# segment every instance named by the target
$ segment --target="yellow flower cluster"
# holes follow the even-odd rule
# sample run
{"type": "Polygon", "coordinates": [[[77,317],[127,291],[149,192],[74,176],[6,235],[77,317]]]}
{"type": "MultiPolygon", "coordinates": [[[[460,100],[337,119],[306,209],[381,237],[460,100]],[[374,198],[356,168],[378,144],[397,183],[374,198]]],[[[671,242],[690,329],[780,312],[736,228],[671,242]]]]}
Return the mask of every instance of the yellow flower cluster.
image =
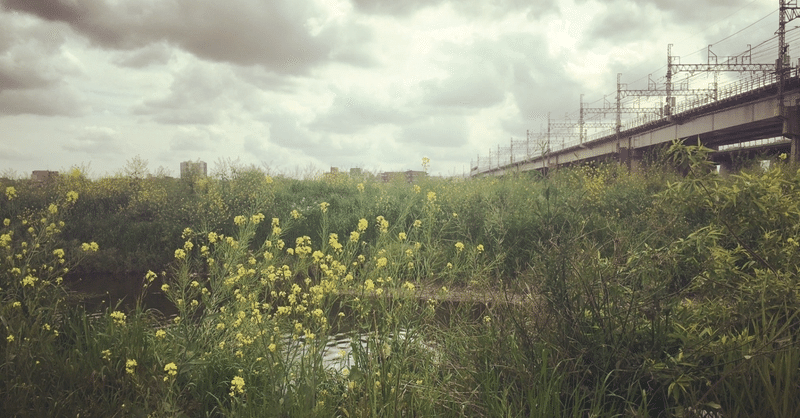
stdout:
{"type": "Polygon", "coordinates": [[[7,188],[6,186],[5,194],[8,200],[12,200],[17,197],[17,193],[15,188],[12,186],[8,186],[7,188]]]}
{"type": "Polygon", "coordinates": [[[380,234],[381,233],[385,233],[388,231],[389,223],[382,215],[381,216],[377,216],[376,220],[379,227],[380,234]]]}
{"type": "Polygon", "coordinates": [[[22,279],[21,283],[23,286],[29,286],[34,287],[36,283],[37,283],[39,279],[29,274],[24,278],[22,279]]]}
{"type": "Polygon", "coordinates": [[[128,359],[127,358],[125,368],[126,366],[126,373],[133,375],[138,364],[136,360],[134,359],[128,359]]]}
{"type": "Polygon", "coordinates": [[[244,394],[244,389],[245,383],[243,378],[239,376],[235,376],[231,382],[231,386],[229,395],[232,397],[238,394],[244,394]]]}
{"type": "Polygon", "coordinates": [[[82,251],[87,252],[97,252],[99,248],[98,244],[96,242],[92,242],[90,243],[83,243],[81,246],[82,251]]]}
{"type": "Polygon", "coordinates": [[[173,362],[169,362],[171,363],[166,364],[164,368],[164,370],[167,374],[168,375],[164,377],[164,381],[168,381],[171,377],[175,377],[177,374],[177,367],[175,363],[173,362]]]}
{"type": "Polygon", "coordinates": [[[120,325],[120,326],[125,325],[126,321],[126,314],[122,312],[118,311],[113,311],[110,315],[110,316],[115,324],[120,325]]]}
{"type": "Polygon", "coordinates": [[[329,236],[329,244],[334,251],[338,253],[341,253],[343,249],[343,245],[338,242],[338,235],[332,232],[329,236]]]}

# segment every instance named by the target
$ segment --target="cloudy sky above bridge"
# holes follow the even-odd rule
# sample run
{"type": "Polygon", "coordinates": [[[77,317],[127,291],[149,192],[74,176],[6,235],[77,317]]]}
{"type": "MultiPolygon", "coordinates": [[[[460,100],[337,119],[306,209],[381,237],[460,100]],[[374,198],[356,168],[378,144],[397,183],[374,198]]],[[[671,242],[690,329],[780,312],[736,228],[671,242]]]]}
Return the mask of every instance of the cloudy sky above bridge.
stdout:
{"type": "MultiPolygon", "coordinates": [[[[477,157],[511,138],[524,139],[527,129],[539,132],[550,111],[554,118],[577,112],[581,93],[589,103],[615,93],[617,72],[632,86],[666,74],[667,43],[684,63],[705,63],[705,48],[713,42],[717,56],[735,55],[772,37],[778,26],[778,0],[228,0],[0,0],[0,172],[26,176],[36,169],[63,170],[75,166],[88,167],[93,176],[115,174],[136,156],[148,161],[151,171],[161,166],[177,174],[179,161],[202,159],[212,168],[221,160],[269,167],[276,173],[294,174],[316,169],[360,167],[374,171],[420,169],[422,157],[430,157],[432,174],[461,175],[477,157]]],[[[776,57],[767,55],[757,62],[772,63],[776,57]]]]}

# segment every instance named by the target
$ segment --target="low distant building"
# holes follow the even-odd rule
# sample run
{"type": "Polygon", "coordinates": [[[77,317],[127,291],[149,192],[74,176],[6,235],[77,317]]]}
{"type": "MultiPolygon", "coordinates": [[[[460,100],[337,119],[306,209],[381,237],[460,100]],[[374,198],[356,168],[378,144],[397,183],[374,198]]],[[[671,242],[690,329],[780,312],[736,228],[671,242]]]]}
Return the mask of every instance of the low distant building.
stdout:
{"type": "Polygon", "coordinates": [[[384,172],[379,174],[382,181],[386,183],[394,181],[404,181],[408,183],[412,183],[418,180],[418,179],[427,177],[427,173],[423,171],[408,170],[404,172],[384,172]]]}
{"type": "Polygon", "coordinates": [[[199,161],[185,161],[180,163],[180,178],[186,178],[194,176],[205,177],[207,176],[207,165],[205,162],[197,160],[199,161]]]}
{"type": "Polygon", "coordinates": [[[46,183],[54,181],[59,175],[58,171],[38,170],[32,171],[31,180],[35,182],[46,183]]]}

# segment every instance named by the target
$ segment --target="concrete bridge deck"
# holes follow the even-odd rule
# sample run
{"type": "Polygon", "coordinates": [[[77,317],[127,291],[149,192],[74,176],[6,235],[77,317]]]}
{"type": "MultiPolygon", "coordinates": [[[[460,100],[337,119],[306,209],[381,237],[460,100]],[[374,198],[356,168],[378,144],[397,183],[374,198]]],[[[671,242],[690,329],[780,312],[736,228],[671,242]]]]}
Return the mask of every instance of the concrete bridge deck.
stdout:
{"type": "Polygon", "coordinates": [[[703,145],[713,149],[723,145],[736,144],[761,139],[785,136],[797,136],[800,130],[800,113],[797,108],[800,103],[800,79],[793,77],[786,80],[783,95],[783,108],[779,104],[778,86],[776,81],[752,85],[739,85],[739,91],[720,100],[689,108],[671,116],[658,119],[589,141],[570,145],[515,162],[481,171],[473,168],[472,175],[502,175],[506,173],[533,170],[543,171],[554,167],[601,159],[613,158],[630,165],[640,159],[644,152],[655,147],[670,143],[676,139],[700,140],[703,145]]]}

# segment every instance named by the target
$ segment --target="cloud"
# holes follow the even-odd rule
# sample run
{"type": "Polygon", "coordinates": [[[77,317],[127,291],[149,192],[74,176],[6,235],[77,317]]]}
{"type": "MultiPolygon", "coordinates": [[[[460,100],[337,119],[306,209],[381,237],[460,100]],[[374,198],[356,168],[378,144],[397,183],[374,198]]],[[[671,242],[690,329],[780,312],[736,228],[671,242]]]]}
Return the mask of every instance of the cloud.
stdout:
{"type": "Polygon", "coordinates": [[[479,65],[473,66],[465,66],[458,70],[450,73],[448,77],[442,80],[426,80],[420,83],[420,86],[425,93],[424,103],[431,106],[471,108],[482,108],[494,106],[502,101],[504,96],[503,79],[490,67],[479,65]]]}
{"type": "Polygon", "coordinates": [[[313,121],[309,124],[309,128],[318,131],[341,134],[353,134],[381,124],[402,124],[412,120],[412,116],[402,103],[397,103],[399,98],[395,98],[394,104],[384,103],[385,99],[379,99],[374,92],[370,95],[365,91],[357,89],[352,89],[345,91],[333,88],[334,94],[333,102],[325,113],[319,113],[313,121]]]}
{"type": "Polygon", "coordinates": [[[258,65],[280,74],[305,74],[309,69],[335,58],[349,62],[367,62],[359,48],[369,41],[370,33],[356,23],[332,21],[315,29],[313,35],[307,24],[309,20],[319,16],[323,12],[307,3],[288,0],[269,1],[251,0],[224,2],[213,0],[177,0],[169,2],[153,2],[125,1],[114,4],[101,0],[75,2],[64,0],[4,0],[5,8],[35,15],[47,20],[64,22],[95,44],[105,48],[129,50],[164,41],[177,46],[203,59],[246,65],[258,65]]]}
{"type": "Polygon", "coordinates": [[[463,146],[467,143],[469,133],[467,127],[467,122],[466,118],[457,116],[449,117],[440,117],[429,117],[407,125],[403,127],[402,132],[401,142],[414,144],[415,143],[438,147],[452,148],[456,147],[463,146]]]}
{"type": "Polygon", "coordinates": [[[169,142],[169,149],[171,153],[176,153],[179,155],[190,155],[193,153],[201,153],[210,152],[219,147],[225,141],[224,136],[220,133],[204,127],[180,127],[169,142]]]}
{"type": "Polygon", "coordinates": [[[406,17],[425,9],[438,7],[447,4],[461,14],[468,16],[480,18],[493,18],[526,10],[533,16],[537,16],[555,9],[557,4],[554,0],[495,0],[491,1],[479,0],[461,0],[457,1],[445,0],[406,0],[402,1],[390,0],[353,0],[356,9],[362,13],[406,17]]]}
{"type": "Polygon", "coordinates": [[[0,115],[15,115],[28,114],[46,116],[64,116],[75,117],[87,114],[89,109],[87,104],[80,98],[78,92],[68,87],[61,87],[53,89],[40,89],[8,90],[0,91],[0,115]]]}
{"type": "Polygon", "coordinates": [[[211,125],[219,122],[226,111],[235,109],[237,105],[237,100],[232,93],[237,89],[238,81],[228,68],[213,64],[199,62],[185,66],[175,74],[168,92],[160,97],[145,99],[132,109],[133,114],[147,116],[153,121],[164,124],[187,125],[211,125]]]}
{"type": "Polygon", "coordinates": [[[169,46],[164,43],[153,44],[147,45],[134,51],[126,51],[121,53],[111,60],[116,64],[123,67],[136,68],[144,68],[153,65],[163,65],[168,63],[173,56],[173,51],[169,46]]]}
{"type": "Polygon", "coordinates": [[[68,142],[61,145],[61,148],[66,151],[93,154],[118,154],[122,153],[122,149],[118,132],[112,128],[99,126],[87,126],[76,137],[68,142]]]}

